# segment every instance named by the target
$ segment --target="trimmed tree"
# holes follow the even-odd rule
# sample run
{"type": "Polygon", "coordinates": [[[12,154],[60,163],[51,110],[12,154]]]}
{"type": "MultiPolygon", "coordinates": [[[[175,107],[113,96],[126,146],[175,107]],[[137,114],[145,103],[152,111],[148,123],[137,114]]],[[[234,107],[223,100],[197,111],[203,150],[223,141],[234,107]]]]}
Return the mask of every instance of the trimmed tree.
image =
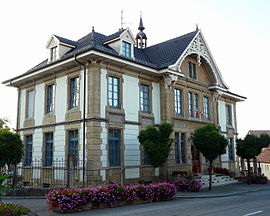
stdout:
{"type": "Polygon", "coordinates": [[[173,132],[173,128],[171,124],[169,123],[163,123],[159,126],[148,126],[145,130],[141,130],[138,137],[140,143],[144,150],[149,156],[149,160],[152,166],[157,167],[159,167],[163,165],[164,169],[164,180],[166,181],[168,177],[167,172],[167,168],[165,164],[165,162],[166,162],[170,152],[170,148],[173,141],[174,140],[170,138],[171,133],[173,132]]]}
{"type": "Polygon", "coordinates": [[[15,165],[21,161],[23,157],[24,153],[23,148],[24,150],[22,142],[18,133],[15,133],[11,131],[8,129],[0,129],[0,153],[1,151],[0,158],[0,165],[1,167],[5,165],[6,163],[9,167],[11,164],[15,165]]]}
{"type": "Polygon", "coordinates": [[[209,190],[213,189],[212,188],[212,177],[213,161],[219,156],[225,153],[226,153],[226,148],[228,144],[228,140],[226,139],[224,135],[222,135],[220,131],[216,126],[212,124],[207,125],[197,129],[194,134],[192,138],[193,142],[195,146],[203,155],[209,162],[209,190]]]}
{"type": "Polygon", "coordinates": [[[270,145],[270,136],[266,134],[263,134],[258,137],[257,136],[248,134],[249,135],[246,135],[244,139],[239,139],[235,142],[237,142],[237,155],[241,157],[242,158],[247,160],[248,174],[248,184],[251,184],[251,180],[250,163],[250,159],[255,158],[260,154],[262,149],[270,145]]]}

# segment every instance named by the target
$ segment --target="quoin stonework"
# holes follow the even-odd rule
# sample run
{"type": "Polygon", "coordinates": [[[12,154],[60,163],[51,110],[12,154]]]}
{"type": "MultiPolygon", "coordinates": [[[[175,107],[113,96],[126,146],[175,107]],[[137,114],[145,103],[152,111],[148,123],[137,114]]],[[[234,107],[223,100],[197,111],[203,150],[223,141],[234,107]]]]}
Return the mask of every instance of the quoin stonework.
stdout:
{"type": "MultiPolygon", "coordinates": [[[[237,172],[238,164],[235,152],[235,143],[237,136],[236,103],[247,98],[231,92],[223,79],[200,29],[172,39],[148,47],[151,38],[147,38],[141,17],[139,24],[138,32],[135,37],[129,28],[122,29],[108,36],[97,32],[93,28],[89,34],[76,41],[53,35],[49,39],[46,46],[48,51],[48,59],[19,76],[3,82],[5,85],[18,88],[18,129],[25,146],[25,159],[20,166],[25,168],[34,166],[33,159],[42,161],[42,169],[33,168],[28,176],[29,181],[40,178],[46,174],[41,183],[49,185],[61,180],[80,183],[95,185],[105,182],[124,183],[134,183],[141,178],[148,182],[160,176],[159,168],[155,168],[150,165],[147,155],[140,147],[137,137],[140,131],[150,125],[158,125],[163,122],[173,123],[174,129],[173,135],[174,141],[168,161],[169,174],[177,170],[184,170],[191,174],[201,174],[207,172],[208,162],[196,149],[192,143],[191,137],[195,129],[209,123],[213,123],[219,126],[223,134],[228,138],[229,142],[226,153],[214,162],[216,166],[227,168],[232,172],[237,172]],[[60,166],[61,175],[55,173],[54,166],[60,166]],[[62,159],[63,163],[53,163],[62,159]]],[[[28,169],[18,170],[23,175],[28,169]]]]}

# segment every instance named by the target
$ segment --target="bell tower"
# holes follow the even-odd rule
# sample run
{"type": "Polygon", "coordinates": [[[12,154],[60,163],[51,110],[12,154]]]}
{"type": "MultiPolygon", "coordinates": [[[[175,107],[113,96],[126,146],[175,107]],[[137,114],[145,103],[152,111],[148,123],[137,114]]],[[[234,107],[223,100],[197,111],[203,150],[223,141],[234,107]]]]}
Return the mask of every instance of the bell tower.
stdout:
{"type": "Polygon", "coordinates": [[[136,47],[140,48],[142,49],[147,47],[147,37],[145,33],[142,31],[145,29],[143,25],[142,19],[142,15],[141,14],[140,19],[138,30],[139,30],[141,31],[137,33],[136,38],[136,47]]]}

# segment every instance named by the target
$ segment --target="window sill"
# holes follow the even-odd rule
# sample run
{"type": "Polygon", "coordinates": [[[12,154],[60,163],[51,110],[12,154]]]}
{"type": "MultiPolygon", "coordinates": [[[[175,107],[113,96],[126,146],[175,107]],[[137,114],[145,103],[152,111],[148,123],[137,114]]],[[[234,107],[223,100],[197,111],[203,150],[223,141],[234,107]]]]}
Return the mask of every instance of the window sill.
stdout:
{"type": "Polygon", "coordinates": [[[153,119],[154,117],[153,113],[149,112],[150,113],[139,111],[139,115],[142,117],[146,118],[150,118],[153,119]]]}
{"type": "Polygon", "coordinates": [[[107,112],[111,113],[124,115],[125,113],[123,108],[114,108],[107,106],[106,109],[107,112]]]}

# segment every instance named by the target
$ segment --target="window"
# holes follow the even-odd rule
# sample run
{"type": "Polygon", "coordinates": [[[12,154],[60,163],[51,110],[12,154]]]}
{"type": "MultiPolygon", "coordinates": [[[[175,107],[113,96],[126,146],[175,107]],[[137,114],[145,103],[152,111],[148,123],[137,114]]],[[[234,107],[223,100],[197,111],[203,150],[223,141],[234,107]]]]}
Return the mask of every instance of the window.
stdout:
{"type": "Polygon", "coordinates": [[[32,135],[28,135],[26,136],[25,137],[25,158],[24,165],[26,166],[30,166],[32,161],[32,146],[33,144],[32,139],[32,135]]]}
{"type": "Polygon", "coordinates": [[[193,79],[196,79],[197,78],[196,73],[196,64],[191,62],[187,62],[189,63],[189,77],[193,79]]]}
{"type": "Polygon", "coordinates": [[[181,133],[181,157],[182,163],[186,163],[187,162],[186,159],[186,145],[185,134],[183,133],[181,133]]]}
{"type": "Polygon", "coordinates": [[[204,95],[203,101],[204,115],[204,119],[206,120],[210,120],[210,112],[209,101],[209,97],[205,96],[204,95]]]}
{"type": "Polygon", "coordinates": [[[196,94],[194,94],[194,107],[195,117],[198,118],[199,118],[199,108],[198,99],[198,95],[196,94]]]}
{"type": "Polygon", "coordinates": [[[177,164],[181,163],[185,163],[187,162],[186,157],[186,147],[185,134],[183,133],[175,133],[175,160],[177,164]]]}
{"type": "Polygon", "coordinates": [[[235,160],[234,153],[234,142],[232,138],[230,140],[229,138],[228,152],[229,156],[228,154],[229,157],[229,160],[234,161],[235,160]]]}
{"type": "Polygon", "coordinates": [[[110,166],[120,166],[120,153],[121,147],[120,149],[121,142],[120,144],[121,139],[120,130],[109,129],[109,162],[110,166]]]}
{"type": "Polygon", "coordinates": [[[57,47],[53,47],[52,49],[51,47],[51,57],[50,55],[51,59],[49,60],[54,61],[55,61],[57,56],[57,47]]]}
{"type": "Polygon", "coordinates": [[[176,164],[179,164],[180,162],[180,153],[179,138],[179,133],[175,133],[175,160],[176,164]]]}
{"type": "Polygon", "coordinates": [[[52,166],[53,156],[53,133],[45,133],[45,137],[44,141],[45,145],[45,153],[44,166],[52,166]]]}
{"type": "Polygon", "coordinates": [[[34,109],[34,91],[29,91],[27,95],[27,118],[31,118],[33,117],[34,109]]]}
{"type": "Polygon", "coordinates": [[[230,105],[226,105],[225,107],[226,111],[226,124],[231,125],[232,125],[232,110],[230,105]]]}
{"type": "Polygon", "coordinates": [[[78,130],[72,130],[68,131],[68,151],[69,155],[74,157],[74,163],[76,167],[78,162],[79,157],[78,152],[78,130]]]}
{"type": "Polygon", "coordinates": [[[108,92],[109,102],[109,106],[112,108],[120,108],[120,100],[119,96],[120,88],[119,83],[120,85],[120,79],[115,77],[109,76],[108,83],[108,92]]]}
{"type": "Polygon", "coordinates": [[[123,56],[130,58],[131,58],[131,44],[127,42],[123,41],[122,44],[122,52],[123,56]]]}
{"type": "Polygon", "coordinates": [[[193,105],[193,93],[189,92],[188,94],[189,104],[189,116],[192,117],[194,116],[193,105]]]}
{"type": "Polygon", "coordinates": [[[182,91],[178,89],[175,89],[175,109],[176,115],[183,115],[183,106],[182,108],[183,104],[182,91]]]}
{"type": "Polygon", "coordinates": [[[47,115],[48,113],[52,113],[54,110],[54,98],[55,90],[55,86],[53,83],[52,85],[48,85],[47,88],[47,101],[46,99],[47,103],[46,111],[47,115]]]}
{"type": "Polygon", "coordinates": [[[189,107],[189,116],[192,117],[199,118],[199,98],[197,94],[194,94],[191,92],[188,93],[189,107]]]}
{"type": "Polygon", "coordinates": [[[149,113],[150,111],[150,103],[149,90],[149,86],[147,85],[141,84],[140,87],[140,107],[142,112],[144,112],[149,113]]]}
{"type": "Polygon", "coordinates": [[[143,165],[151,165],[149,158],[149,154],[145,151],[143,147],[141,147],[141,152],[143,161],[143,165]]]}
{"type": "Polygon", "coordinates": [[[70,90],[69,95],[69,109],[77,108],[78,107],[79,99],[79,77],[75,77],[75,78],[70,79],[70,87],[69,85],[70,89],[68,90],[70,90]]]}

